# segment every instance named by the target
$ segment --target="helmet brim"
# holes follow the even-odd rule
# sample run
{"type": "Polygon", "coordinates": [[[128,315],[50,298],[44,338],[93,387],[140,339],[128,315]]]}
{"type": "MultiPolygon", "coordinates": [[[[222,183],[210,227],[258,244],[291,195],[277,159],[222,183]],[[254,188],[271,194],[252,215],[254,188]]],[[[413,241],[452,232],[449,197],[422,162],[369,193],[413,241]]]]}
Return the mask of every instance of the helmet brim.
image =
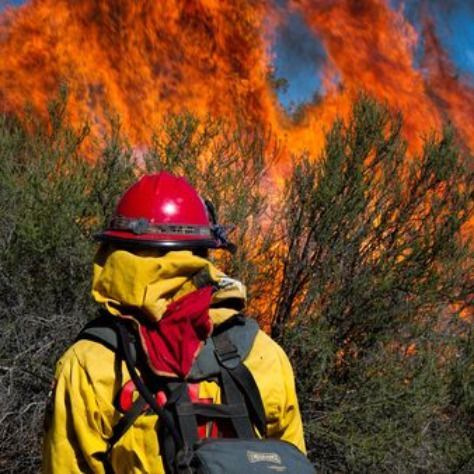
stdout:
{"type": "Polygon", "coordinates": [[[215,249],[222,248],[217,241],[210,239],[201,239],[183,238],[177,241],[175,236],[167,238],[164,235],[159,238],[143,235],[131,237],[127,235],[116,235],[119,233],[117,232],[107,231],[93,235],[95,241],[107,243],[112,243],[124,246],[136,248],[154,248],[174,250],[180,250],[197,248],[201,249],[205,248],[210,249],[215,249]]]}

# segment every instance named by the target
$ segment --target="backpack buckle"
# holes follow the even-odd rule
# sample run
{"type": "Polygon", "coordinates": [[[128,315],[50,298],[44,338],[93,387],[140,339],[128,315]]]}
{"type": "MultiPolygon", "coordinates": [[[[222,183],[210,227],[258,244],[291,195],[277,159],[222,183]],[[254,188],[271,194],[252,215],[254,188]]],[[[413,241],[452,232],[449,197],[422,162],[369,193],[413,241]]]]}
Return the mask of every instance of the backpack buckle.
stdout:
{"type": "Polygon", "coordinates": [[[191,467],[191,464],[193,456],[193,452],[187,446],[183,446],[185,447],[179,451],[176,455],[175,462],[178,474],[193,474],[193,471],[191,467]]]}
{"type": "Polygon", "coordinates": [[[220,336],[214,338],[215,350],[214,352],[219,363],[221,365],[228,369],[232,369],[236,367],[241,361],[241,357],[236,346],[227,338],[220,336]]]}

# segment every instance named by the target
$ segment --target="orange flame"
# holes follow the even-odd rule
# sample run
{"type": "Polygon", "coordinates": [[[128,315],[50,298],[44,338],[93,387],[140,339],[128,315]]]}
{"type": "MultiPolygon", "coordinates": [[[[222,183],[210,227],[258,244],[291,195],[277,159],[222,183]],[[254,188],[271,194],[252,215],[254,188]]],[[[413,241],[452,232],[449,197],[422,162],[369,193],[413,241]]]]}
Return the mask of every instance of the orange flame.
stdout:
{"type": "Polygon", "coordinates": [[[455,123],[469,148],[474,150],[474,88],[455,77],[452,66],[437,39],[431,26],[426,33],[427,75],[414,68],[414,49],[420,38],[401,12],[390,8],[387,0],[289,0],[284,8],[270,1],[254,2],[243,0],[146,0],[139,2],[131,0],[32,0],[18,9],[7,8],[0,17],[0,109],[19,114],[27,100],[36,108],[44,111],[47,101],[56,94],[61,82],[68,81],[70,92],[69,112],[72,120],[77,123],[87,118],[99,132],[111,107],[121,116],[124,130],[135,146],[144,146],[166,113],[188,110],[201,115],[209,114],[232,117],[238,114],[246,120],[271,128],[293,154],[307,149],[316,157],[323,146],[325,132],[337,115],[346,115],[360,87],[404,113],[406,134],[412,150],[417,150],[426,132],[438,128],[446,117],[455,123]],[[303,118],[296,123],[285,113],[269,80],[272,60],[272,42],[277,27],[293,12],[301,14],[312,32],[323,43],[328,59],[322,66],[323,97],[321,101],[307,106],[303,118]]]}
{"type": "Polygon", "coordinates": [[[424,78],[413,66],[414,48],[418,39],[415,30],[404,18],[402,13],[391,10],[383,0],[366,0],[359,2],[344,0],[313,2],[309,0],[294,0],[295,7],[301,10],[315,34],[319,35],[326,49],[328,56],[327,71],[339,73],[342,89],[335,86],[329,74],[325,76],[328,92],[326,98],[321,107],[321,117],[330,122],[341,110],[347,113],[357,91],[364,89],[370,94],[386,103],[390,106],[403,112],[405,119],[405,132],[412,146],[419,144],[422,132],[439,126],[440,122],[437,109],[425,92],[424,78]]]}
{"type": "Polygon", "coordinates": [[[425,29],[425,46],[426,52],[425,65],[428,69],[429,73],[427,84],[428,89],[434,103],[438,105],[439,109],[443,111],[447,118],[451,120],[463,138],[470,150],[474,150],[474,88],[470,87],[462,78],[458,77],[451,62],[442,47],[436,35],[432,21],[427,18],[425,29]]]}
{"type": "Polygon", "coordinates": [[[44,110],[47,99],[56,94],[61,81],[67,81],[71,93],[70,110],[73,121],[91,117],[100,127],[109,103],[120,116],[125,130],[134,143],[143,143],[149,139],[151,128],[159,123],[165,113],[187,109],[200,114],[211,112],[216,115],[230,116],[238,110],[246,114],[247,119],[257,120],[264,109],[267,92],[265,44],[260,34],[265,10],[249,6],[247,2],[193,1],[99,1],[37,0],[15,10],[6,10],[0,30],[0,95],[3,108],[10,111],[20,111],[27,99],[40,110],[44,110]]]}

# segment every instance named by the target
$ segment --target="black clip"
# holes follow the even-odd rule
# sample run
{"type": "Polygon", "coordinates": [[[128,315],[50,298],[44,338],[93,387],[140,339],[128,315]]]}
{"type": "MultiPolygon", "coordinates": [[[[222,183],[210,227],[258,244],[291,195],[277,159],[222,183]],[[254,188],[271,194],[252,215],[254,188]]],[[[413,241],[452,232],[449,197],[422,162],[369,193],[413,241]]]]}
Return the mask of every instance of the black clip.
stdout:
{"type": "Polygon", "coordinates": [[[214,337],[215,351],[214,351],[219,364],[228,369],[233,369],[240,363],[241,359],[240,355],[236,347],[225,334],[221,334],[221,335],[214,337]]]}
{"type": "Polygon", "coordinates": [[[191,463],[193,458],[194,453],[186,446],[178,452],[175,459],[176,467],[178,473],[183,474],[193,474],[193,471],[191,467],[191,463]]]}

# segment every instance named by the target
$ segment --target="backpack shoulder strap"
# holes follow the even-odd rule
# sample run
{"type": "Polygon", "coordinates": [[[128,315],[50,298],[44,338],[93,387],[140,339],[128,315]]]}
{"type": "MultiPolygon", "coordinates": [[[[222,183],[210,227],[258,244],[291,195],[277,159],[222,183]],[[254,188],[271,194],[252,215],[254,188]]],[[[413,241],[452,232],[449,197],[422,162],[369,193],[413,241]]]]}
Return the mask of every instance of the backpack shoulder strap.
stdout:
{"type": "MultiPolygon", "coordinates": [[[[256,321],[241,314],[238,314],[216,328],[213,337],[208,338],[193,366],[190,374],[188,378],[190,381],[197,382],[219,375],[220,371],[220,367],[216,360],[214,338],[220,334],[225,333],[234,346],[235,346],[241,360],[245,360],[249,353],[253,345],[254,340],[259,330],[259,327],[256,321]]],[[[85,340],[89,340],[101,344],[117,354],[120,348],[116,322],[116,318],[107,314],[102,314],[88,323],[80,332],[74,341],[85,340]]],[[[137,362],[137,348],[134,335],[130,333],[130,353],[131,359],[134,364],[137,362]]]]}
{"type": "MultiPolygon", "coordinates": [[[[99,343],[115,353],[120,353],[119,337],[117,329],[116,318],[106,314],[102,314],[84,326],[74,341],[87,340],[99,343]]],[[[130,345],[129,349],[131,358],[134,363],[137,359],[137,349],[134,338],[130,338],[130,345]]]]}
{"type": "Polygon", "coordinates": [[[118,348],[118,337],[116,328],[111,318],[103,315],[100,315],[86,324],[81,330],[77,336],[74,342],[81,340],[88,340],[102,344],[114,352],[117,352],[118,348]]]}
{"type": "Polygon", "coordinates": [[[220,334],[225,333],[234,346],[241,360],[245,360],[250,352],[259,329],[259,327],[256,321],[241,314],[238,314],[220,325],[216,327],[212,336],[207,339],[192,368],[188,380],[196,382],[218,376],[220,372],[220,367],[216,359],[215,352],[215,338],[220,334]]]}
{"type": "MultiPolygon", "coordinates": [[[[113,352],[120,355],[123,359],[123,353],[120,342],[117,323],[114,317],[103,314],[86,324],[75,339],[75,342],[82,340],[89,340],[103,345],[113,352]]],[[[125,413],[113,427],[112,431],[112,435],[108,441],[109,446],[106,453],[101,453],[104,463],[108,462],[108,455],[115,445],[143,412],[146,406],[146,402],[141,394],[134,402],[130,410],[125,413]]],[[[128,351],[132,364],[135,364],[137,357],[137,349],[133,340],[130,338],[128,351]]]]}
{"type": "MultiPolygon", "coordinates": [[[[252,375],[242,362],[248,356],[259,329],[258,324],[254,320],[239,314],[217,328],[213,336],[208,339],[193,367],[189,379],[191,381],[200,381],[221,374],[221,370],[229,371],[232,379],[244,396],[251,419],[257,428],[260,434],[265,435],[266,429],[266,419],[260,394],[252,375]]],[[[128,361],[130,368],[134,367],[137,362],[137,351],[136,342],[127,325],[122,323],[115,318],[105,314],[98,317],[88,323],[80,332],[74,341],[88,340],[101,344],[128,361]],[[122,333],[128,333],[124,335],[119,333],[119,326],[122,333]],[[123,350],[125,344],[128,350],[123,350]]],[[[109,442],[109,452],[140,415],[146,402],[142,392],[131,409],[113,429],[113,434],[109,442]]]]}
{"type": "Polygon", "coordinates": [[[236,346],[230,338],[228,334],[224,331],[213,337],[215,348],[215,356],[222,369],[230,375],[237,388],[241,391],[245,398],[251,420],[255,425],[262,436],[266,437],[266,418],[263,404],[260,392],[253,376],[249,369],[243,364],[242,359],[236,346]]]}

